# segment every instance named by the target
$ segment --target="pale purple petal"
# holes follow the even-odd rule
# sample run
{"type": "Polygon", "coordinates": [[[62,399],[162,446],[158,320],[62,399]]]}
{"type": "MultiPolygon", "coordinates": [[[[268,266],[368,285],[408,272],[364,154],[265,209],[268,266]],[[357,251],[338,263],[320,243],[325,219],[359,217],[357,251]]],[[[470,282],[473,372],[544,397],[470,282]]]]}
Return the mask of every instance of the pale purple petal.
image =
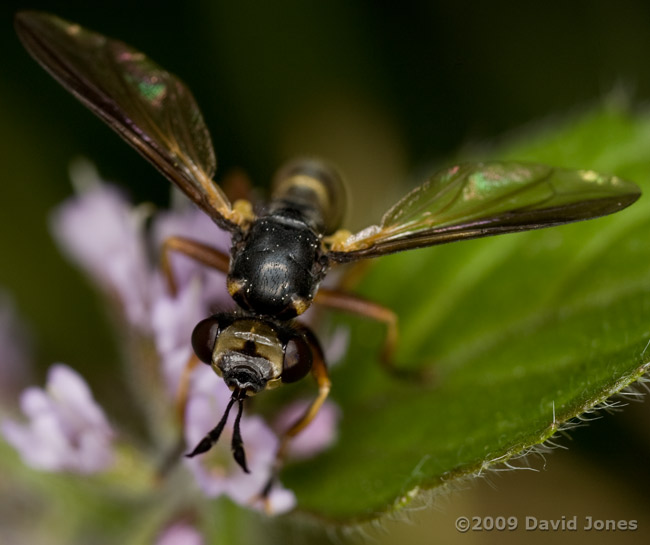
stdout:
{"type": "MultiPolygon", "coordinates": [[[[341,413],[337,405],[330,401],[326,401],[310,424],[289,442],[288,456],[293,459],[303,459],[311,457],[331,446],[337,438],[338,423],[341,413]]],[[[303,415],[311,402],[306,400],[300,400],[293,403],[283,409],[274,422],[274,429],[280,433],[288,428],[303,415]]]]}
{"type": "Polygon", "coordinates": [[[300,316],[299,321],[310,327],[313,331],[318,333],[318,337],[322,348],[324,352],[325,360],[328,367],[332,367],[341,361],[347,352],[349,344],[349,327],[341,325],[334,327],[328,326],[327,320],[323,320],[323,310],[316,305],[312,305],[305,313],[300,316]]]}
{"type": "Polygon", "coordinates": [[[46,411],[37,413],[37,405],[46,405],[40,397],[41,391],[31,388],[24,392],[21,398],[21,404],[24,409],[26,405],[31,405],[31,421],[29,425],[23,425],[8,419],[2,422],[1,432],[4,437],[20,454],[25,464],[36,469],[47,471],[61,471],[61,462],[67,451],[64,435],[55,417],[46,411]]]}
{"type": "Polygon", "coordinates": [[[104,184],[98,184],[63,203],[53,214],[51,224],[53,232],[63,251],[89,274],[103,289],[117,296],[130,323],[146,331],[150,325],[148,309],[151,281],[151,268],[148,262],[143,230],[144,217],[135,210],[115,187],[104,184]]]}
{"type": "Polygon", "coordinates": [[[202,211],[192,204],[186,205],[170,211],[158,213],[153,226],[153,241],[161,246],[165,239],[171,236],[183,236],[210,245],[226,253],[230,251],[230,236],[228,232],[220,228],[202,211]]]}
{"type": "Polygon", "coordinates": [[[205,543],[202,536],[194,527],[184,523],[178,523],[166,529],[156,540],[156,545],[202,545],[205,543]]]}
{"type": "Polygon", "coordinates": [[[334,330],[329,332],[321,338],[321,342],[324,353],[326,364],[330,367],[334,366],[342,360],[347,352],[349,346],[350,336],[350,329],[346,326],[337,326],[334,330]]]}
{"type": "Polygon", "coordinates": [[[191,333],[196,324],[209,314],[203,299],[201,282],[197,280],[181,287],[177,296],[173,297],[167,293],[160,293],[153,302],[151,314],[151,322],[155,345],[161,361],[162,369],[168,391],[173,394],[178,390],[180,378],[192,354],[191,341],[191,333]]]}
{"type": "Polygon", "coordinates": [[[32,352],[29,332],[17,313],[14,305],[9,295],[0,290],[0,404],[11,402],[15,400],[20,389],[24,387],[31,370],[32,352]]]}
{"type": "MultiPolygon", "coordinates": [[[[279,442],[277,437],[259,416],[249,416],[244,414],[241,421],[241,429],[248,466],[251,473],[247,474],[233,461],[230,445],[235,408],[234,409],[219,441],[209,452],[186,461],[193,473],[199,486],[208,497],[215,497],[224,494],[240,505],[266,510],[276,514],[292,509],[295,505],[295,497],[293,493],[276,484],[266,503],[259,501],[259,495],[270,476],[279,442]]],[[[231,396],[231,392],[225,385],[206,365],[195,374],[194,380],[186,415],[186,440],[192,449],[220,419],[231,396]]]]}
{"type": "Polygon", "coordinates": [[[26,389],[21,396],[21,408],[30,421],[26,424],[20,424],[12,420],[7,420],[2,423],[2,433],[7,441],[18,450],[25,463],[33,468],[48,471],[71,471],[81,473],[92,473],[105,470],[112,464],[114,455],[111,444],[113,432],[101,409],[94,400],[88,386],[80,375],[65,365],[57,364],[50,369],[45,390],[34,387],[26,389]]]}
{"type": "Polygon", "coordinates": [[[289,512],[295,508],[297,504],[297,500],[294,492],[281,486],[276,482],[269,495],[265,503],[258,501],[253,504],[254,507],[271,515],[278,515],[289,512]]]}
{"type": "Polygon", "coordinates": [[[54,365],[48,374],[47,389],[51,398],[60,412],[61,420],[67,424],[71,435],[80,436],[88,428],[110,435],[110,426],[100,406],[96,403],[86,382],[77,372],[65,365],[54,365]]]}

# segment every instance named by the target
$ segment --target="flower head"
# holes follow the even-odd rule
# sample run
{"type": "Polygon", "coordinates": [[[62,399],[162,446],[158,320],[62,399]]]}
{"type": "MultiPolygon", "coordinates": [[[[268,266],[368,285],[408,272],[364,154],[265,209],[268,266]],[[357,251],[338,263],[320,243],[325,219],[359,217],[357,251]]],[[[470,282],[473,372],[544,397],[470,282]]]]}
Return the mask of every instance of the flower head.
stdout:
{"type": "MultiPolygon", "coordinates": [[[[147,395],[158,395],[166,398],[147,400],[159,406],[173,407],[191,356],[191,333],[196,324],[214,311],[231,309],[235,306],[227,292],[223,274],[211,270],[181,254],[173,253],[170,261],[177,290],[172,294],[160,269],[151,258],[169,236],[180,236],[208,244],[225,253],[229,252],[230,237],[194,206],[166,212],[149,214],[147,223],[141,209],[133,208],[119,191],[98,181],[93,172],[80,195],[63,204],[53,216],[53,230],[65,253],[78,263],[108,296],[119,304],[127,326],[138,330],[137,341],[152,342],[157,354],[157,369],[166,388],[144,389],[147,395]]],[[[69,470],[84,472],[98,471],[108,466],[112,458],[110,446],[112,431],[82,379],[68,367],[58,365],[51,370],[46,391],[32,387],[23,394],[22,406],[30,421],[26,426],[11,421],[4,424],[3,433],[32,467],[53,471],[69,470]]],[[[239,421],[249,473],[244,472],[233,458],[230,445],[236,419],[233,415],[226,424],[220,439],[210,451],[185,462],[203,493],[211,498],[223,495],[242,505],[279,513],[292,509],[297,502],[293,492],[282,487],[275,476],[280,436],[307,405],[301,404],[282,416],[280,425],[272,429],[261,416],[243,412],[239,421]],[[274,484],[264,502],[260,495],[269,481],[274,484]]],[[[232,397],[230,390],[208,366],[201,366],[193,372],[188,392],[183,433],[190,448],[199,443],[220,418],[232,397]]],[[[334,440],[338,412],[332,403],[327,403],[289,454],[295,457],[310,456],[326,447],[334,440]]],[[[333,356],[340,356],[347,343],[345,332],[336,331],[324,349],[333,348],[333,356]]],[[[188,528],[172,526],[159,539],[173,541],[188,528]]]]}
{"type": "Polygon", "coordinates": [[[63,203],[53,214],[51,222],[53,232],[65,254],[76,263],[107,292],[116,296],[129,322],[145,330],[149,327],[148,311],[152,288],[151,276],[153,271],[148,262],[145,241],[143,235],[144,217],[133,209],[124,196],[116,187],[97,183],[87,188],[78,196],[63,203]]]}
{"type": "Polygon", "coordinates": [[[23,411],[30,421],[26,424],[20,424],[12,420],[7,420],[2,423],[1,431],[7,441],[19,451],[25,463],[33,468],[49,471],[69,471],[81,473],[93,473],[107,469],[113,462],[113,452],[111,444],[113,432],[100,406],[96,403],[88,386],[80,375],[65,365],[57,364],[50,369],[45,390],[32,386],[22,393],[20,403],[23,411]]]}

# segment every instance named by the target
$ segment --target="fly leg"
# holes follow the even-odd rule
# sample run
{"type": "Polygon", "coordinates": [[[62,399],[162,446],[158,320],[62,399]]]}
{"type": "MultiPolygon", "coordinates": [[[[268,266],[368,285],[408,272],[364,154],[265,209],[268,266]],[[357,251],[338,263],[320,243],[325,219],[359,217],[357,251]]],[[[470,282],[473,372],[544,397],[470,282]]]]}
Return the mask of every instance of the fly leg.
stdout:
{"type": "Polygon", "coordinates": [[[197,356],[193,352],[184,367],[179,382],[174,401],[176,416],[181,428],[184,426],[187,404],[188,400],[191,374],[200,362],[197,356]]]}
{"type": "Polygon", "coordinates": [[[380,354],[380,362],[386,371],[392,375],[400,378],[412,380],[430,380],[429,371],[422,369],[405,369],[396,365],[394,355],[398,340],[398,318],[395,312],[387,307],[375,302],[345,292],[321,288],[314,297],[314,302],[329,308],[349,312],[381,322],[386,326],[386,334],[380,354]]]}
{"type": "Polygon", "coordinates": [[[156,471],[156,478],[161,481],[176,464],[179,460],[185,449],[185,440],[183,431],[185,424],[185,418],[189,392],[191,374],[200,362],[196,355],[192,354],[184,366],[174,400],[175,415],[178,423],[179,434],[174,443],[165,454],[156,471]]]}
{"type": "Polygon", "coordinates": [[[260,494],[261,499],[266,503],[267,512],[269,510],[268,497],[286,457],[290,440],[307,427],[313,420],[319,411],[329,394],[331,385],[327,368],[322,350],[314,334],[309,329],[305,328],[306,338],[311,348],[313,361],[311,371],[316,381],[318,388],[318,392],[317,396],[307,408],[303,414],[281,435],[271,475],[260,494]]]}
{"type": "Polygon", "coordinates": [[[229,268],[230,256],[210,246],[191,239],[177,236],[173,236],[166,239],[163,243],[161,254],[162,269],[168,285],[171,295],[177,294],[177,286],[171,264],[171,253],[176,252],[181,253],[202,264],[227,274],[229,268]]]}

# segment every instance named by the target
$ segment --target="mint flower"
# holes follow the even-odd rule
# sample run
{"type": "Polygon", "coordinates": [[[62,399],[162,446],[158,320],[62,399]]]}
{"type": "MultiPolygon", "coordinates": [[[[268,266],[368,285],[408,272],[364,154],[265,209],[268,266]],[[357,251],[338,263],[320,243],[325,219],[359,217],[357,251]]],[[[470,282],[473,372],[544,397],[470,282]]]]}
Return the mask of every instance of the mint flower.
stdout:
{"type": "MultiPolygon", "coordinates": [[[[121,434],[118,421],[114,432],[83,379],[71,368],[58,364],[51,368],[45,389],[30,387],[21,395],[21,407],[28,420],[24,425],[9,419],[2,424],[2,433],[30,467],[46,471],[98,472],[113,467],[117,473],[132,471],[135,463],[137,475],[154,474],[161,470],[151,452],[164,459],[175,437],[183,436],[189,452],[220,419],[232,393],[210,367],[202,364],[191,372],[183,423],[177,421],[176,401],[191,355],[191,333],[197,322],[214,312],[236,308],[226,289],[223,275],[179,254],[170,256],[178,291],[172,296],[158,265],[160,249],[165,238],[174,235],[193,238],[228,252],[231,238],[193,205],[158,213],[148,206],[133,207],[120,190],[99,181],[97,174],[87,167],[76,171],[76,185],[83,187],[79,194],[63,203],[51,217],[52,230],[63,252],[86,272],[109,302],[119,330],[118,339],[129,338],[123,349],[129,368],[129,380],[146,380],[137,386],[141,405],[145,406],[145,417],[153,443],[143,452],[142,438],[136,443],[121,434]],[[112,443],[119,433],[119,457],[113,450],[112,443]],[[133,372],[133,366],[142,366],[142,373],[133,372]]],[[[178,482],[187,483],[184,494],[200,494],[198,504],[224,495],[239,505],[273,514],[285,513],[296,506],[296,496],[276,479],[265,502],[259,495],[275,471],[276,455],[281,435],[306,406],[303,400],[269,423],[260,415],[243,412],[240,427],[250,474],[233,461],[230,444],[234,419],[228,423],[218,444],[207,453],[190,459],[178,455],[161,475],[164,479],[170,472],[187,472],[178,482]]],[[[339,410],[329,401],[314,422],[299,435],[301,441],[288,452],[291,457],[311,456],[328,447],[335,439],[339,410]]],[[[172,518],[158,536],[158,543],[200,543],[200,535],[191,527],[176,524],[172,518]]],[[[323,347],[336,358],[345,352],[347,337],[345,330],[335,330],[323,347]]],[[[160,491],[151,482],[151,493],[157,496],[160,491]]]]}
{"type": "Polygon", "coordinates": [[[87,273],[104,291],[117,299],[129,323],[145,331],[150,327],[149,312],[150,302],[156,287],[152,282],[152,270],[148,262],[143,231],[145,217],[130,206],[123,195],[116,187],[95,183],[75,198],[68,200],[56,210],[51,219],[53,233],[64,253],[87,273]]]}
{"type": "Polygon", "coordinates": [[[1,430],[4,437],[19,453],[26,464],[36,469],[47,471],[68,471],[86,474],[100,472],[110,467],[114,459],[112,440],[114,433],[101,408],[95,401],[87,384],[77,372],[61,363],[50,368],[45,389],[30,387],[23,392],[20,399],[20,407],[28,419],[28,423],[22,424],[8,419],[2,423],[1,430]]]}
{"type": "MultiPolygon", "coordinates": [[[[109,501],[110,509],[126,509],[133,520],[123,542],[143,542],[159,545],[203,545],[207,542],[199,528],[211,527],[202,517],[212,517],[223,503],[212,501],[223,497],[244,508],[275,516],[292,510],[297,504],[296,494],[281,484],[282,473],[276,475],[276,455],[283,434],[308,406],[304,398],[265,418],[249,410],[258,404],[246,403],[239,422],[249,474],[234,461],[230,447],[235,418],[229,419],[217,444],[209,452],[190,458],[183,457],[217,424],[233,394],[208,365],[200,364],[188,374],[188,363],[192,357],[191,334],[196,324],[213,313],[237,309],[226,289],[225,276],[177,253],[170,255],[177,291],[171,295],[159,266],[162,243],[169,236],[185,236],[230,252],[230,235],[217,227],[205,214],[187,203],[168,211],[157,212],[150,206],[133,206],[119,189],[101,182],[92,168],[87,165],[75,169],[75,185],[82,189],[56,209],[51,217],[51,229],[62,251],[87,274],[105,300],[124,360],[122,368],[116,361],[115,372],[123,371],[138,397],[133,405],[146,429],[139,435],[100,408],[85,380],[74,369],[59,363],[50,367],[44,387],[30,386],[19,395],[19,388],[25,383],[31,356],[9,298],[0,293],[0,407],[11,412],[11,398],[18,399],[23,416],[0,419],[0,436],[17,451],[27,468],[50,473],[77,473],[85,478],[65,480],[67,502],[75,506],[65,523],[72,526],[61,542],[54,534],[45,538],[48,543],[70,543],[70,536],[89,536],[88,517],[81,514],[87,502],[109,501]],[[179,390],[187,387],[184,412],[178,404],[179,390]],[[272,488],[263,500],[260,495],[272,476],[272,488]],[[140,520],[145,520],[147,530],[142,534],[140,520]]],[[[314,455],[329,447],[336,439],[339,411],[334,403],[328,400],[312,423],[290,442],[286,462],[314,455]]],[[[333,363],[346,352],[348,341],[347,329],[337,328],[319,336],[328,360],[333,363]]],[[[58,490],[48,488],[46,478],[34,494],[48,505],[56,504],[58,490]]],[[[9,529],[22,537],[34,514],[30,513],[9,529]]],[[[301,318],[314,328],[319,314],[312,312],[301,318]]],[[[15,474],[23,487],[22,475],[30,475],[26,468],[15,474]]],[[[23,494],[31,493],[30,478],[26,478],[23,494]]]]}

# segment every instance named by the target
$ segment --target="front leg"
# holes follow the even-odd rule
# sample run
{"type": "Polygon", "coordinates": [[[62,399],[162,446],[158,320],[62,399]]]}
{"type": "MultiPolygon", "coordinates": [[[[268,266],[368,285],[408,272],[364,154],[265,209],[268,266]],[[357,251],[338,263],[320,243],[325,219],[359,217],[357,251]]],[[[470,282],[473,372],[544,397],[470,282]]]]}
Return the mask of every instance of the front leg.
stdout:
{"type": "Polygon", "coordinates": [[[178,435],[174,443],[165,454],[156,471],[156,479],[160,481],[176,466],[185,448],[185,440],[183,431],[185,426],[185,420],[189,394],[191,377],[192,373],[200,363],[199,360],[193,352],[185,365],[174,397],[174,404],[175,414],[178,425],[178,435]]]}
{"type": "Polygon", "coordinates": [[[304,327],[305,335],[312,352],[312,374],[317,382],[318,390],[317,396],[305,411],[280,437],[280,442],[277,450],[274,464],[271,475],[260,495],[262,500],[266,502],[273,485],[284,463],[287,453],[290,440],[307,427],[314,419],[328,396],[331,388],[331,383],[322,350],[314,334],[304,327]]]}

